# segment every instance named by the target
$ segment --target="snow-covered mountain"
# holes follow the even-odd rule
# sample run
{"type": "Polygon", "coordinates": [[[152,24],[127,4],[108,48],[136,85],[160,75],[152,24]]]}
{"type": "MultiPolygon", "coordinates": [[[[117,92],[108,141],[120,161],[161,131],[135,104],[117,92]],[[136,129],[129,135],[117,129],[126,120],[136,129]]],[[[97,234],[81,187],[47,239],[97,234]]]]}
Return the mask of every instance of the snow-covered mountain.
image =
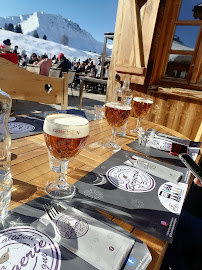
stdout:
{"type": "Polygon", "coordinates": [[[34,12],[33,14],[27,15],[14,16],[4,17],[0,17],[0,27],[4,28],[5,24],[12,23],[15,27],[15,25],[20,24],[23,32],[23,34],[33,36],[34,31],[36,30],[41,40],[45,34],[47,36],[47,40],[56,42],[57,43],[61,43],[62,35],[67,35],[69,41],[68,46],[82,50],[95,52],[101,54],[103,50],[103,43],[98,41],[94,39],[90,33],[80,28],[78,24],[68,19],[63,18],[61,15],[47,14],[43,12],[34,12]]]}
{"type": "Polygon", "coordinates": [[[0,29],[0,43],[4,40],[8,38],[11,40],[11,48],[14,48],[15,45],[18,45],[19,48],[18,51],[21,55],[21,53],[24,49],[29,58],[34,51],[37,55],[42,55],[46,53],[51,59],[55,54],[56,56],[60,53],[63,53],[65,56],[71,60],[75,59],[77,62],[80,58],[80,61],[86,60],[89,57],[93,59],[97,59],[98,55],[92,52],[84,51],[67,46],[51,41],[33,37],[28,35],[13,32],[0,29]]]}

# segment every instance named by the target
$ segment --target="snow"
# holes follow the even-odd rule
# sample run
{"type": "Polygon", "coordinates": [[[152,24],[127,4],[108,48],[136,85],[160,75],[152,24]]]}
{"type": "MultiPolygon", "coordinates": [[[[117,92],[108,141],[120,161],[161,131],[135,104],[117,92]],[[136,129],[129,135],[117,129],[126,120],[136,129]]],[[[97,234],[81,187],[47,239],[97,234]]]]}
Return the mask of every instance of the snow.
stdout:
{"type": "Polygon", "coordinates": [[[95,60],[98,56],[98,54],[77,49],[67,46],[62,45],[55,42],[41,39],[30,36],[24,34],[20,34],[9,31],[4,30],[0,29],[0,34],[2,41],[8,38],[11,40],[11,46],[13,49],[16,44],[19,47],[17,52],[21,53],[24,49],[25,50],[28,57],[34,52],[38,55],[42,55],[46,53],[51,59],[54,55],[58,56],[57,55],[62,52],[65,56],[65,57],[71,59],[69,60],[73,60],[75,57],[78,62],[79,58],[81,61],[85,60],[89,57],[95,60]]]}
{"type": "MultiPolygon", "coordinates": [[[[171,54],[169,57],[169,62],[187,63],[188,63],[192,62],[191,61],[192,56],[188,55],[181,55],[175,54],[171,54]]],[[[182,50],[193,51],[194,49],[195,48],[191,48],[184,45],[178,42],[173,40],[171,48],[173,50],[182,50]]]]}
{"type": "MultiPolygon", "coordinates": [[[[67,35],[69,42],[68,46],[82,50],[95,52],[101,54],[103,50],[103,43],[98,41],[93,38],[91,34],[83,29],[81,29],[79,25],[69,19],[65,19],[60,15],[51,14],[47,14],[43,12],[34,12],[33,14],[8,17],[0,17],[0,27],[4,29],[5,23],[13,23],[14,25],[21,24],[22,29],[23,33],[28,35],[33,36],[33,32],[36,30],[41,39],[45,35],[47,36],[47,40],[52,41],[57,43],[61,43],[61,38],[63,34],[67,35]]],[[[103,41],[104,39],[104,32],[103,34],[103,41]]]]}

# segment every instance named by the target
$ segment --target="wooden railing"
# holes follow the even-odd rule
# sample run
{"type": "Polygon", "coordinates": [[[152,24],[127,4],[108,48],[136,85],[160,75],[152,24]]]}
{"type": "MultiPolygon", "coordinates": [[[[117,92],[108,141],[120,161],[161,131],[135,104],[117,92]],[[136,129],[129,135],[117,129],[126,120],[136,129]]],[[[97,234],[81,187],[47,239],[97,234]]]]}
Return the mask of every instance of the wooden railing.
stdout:
{"type": "Polygon", "coordinates": [[[53,78],[32,73],[24,69],[13,63],[2,58],[0,58],[0,88],[4,91],[8,93],[12,98],[12,99],[16,99],[32,101],[40,102],[48,104],[61,104],[61,109],[67,109],[68,103],[68,73],[64,74],[64,78],[53,78]]]}

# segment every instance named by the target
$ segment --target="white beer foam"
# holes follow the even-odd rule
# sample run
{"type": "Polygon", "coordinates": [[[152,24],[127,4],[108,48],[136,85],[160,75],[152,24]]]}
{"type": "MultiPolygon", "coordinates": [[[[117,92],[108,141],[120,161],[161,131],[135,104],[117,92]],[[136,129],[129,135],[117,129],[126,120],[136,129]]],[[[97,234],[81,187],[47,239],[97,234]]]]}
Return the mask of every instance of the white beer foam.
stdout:
{"type": "Polygon", "coordinates": [[[131,110],[131,106],[127,105],[128,104],[124,104],[117,102],[109,102],[104,105],[107,107],[108,107],[121,110],[131,110]]]}
{"type": "Polygon", "coordinates": [[[81,138],[85,137],[89,135],[89,123],[87,119],[83,117],[75,115],[58,113],[59,114],[54,114],[48,115],[45,119],[43,128],[44,132],[50,135],[63,138],[81,138]]]}
{"type": "Polygon", "coordinates": [[[153,104],[153,100],[145,98],[139,97],[135,97],[134,96],[133,101],[145,103],[153,104]]]}

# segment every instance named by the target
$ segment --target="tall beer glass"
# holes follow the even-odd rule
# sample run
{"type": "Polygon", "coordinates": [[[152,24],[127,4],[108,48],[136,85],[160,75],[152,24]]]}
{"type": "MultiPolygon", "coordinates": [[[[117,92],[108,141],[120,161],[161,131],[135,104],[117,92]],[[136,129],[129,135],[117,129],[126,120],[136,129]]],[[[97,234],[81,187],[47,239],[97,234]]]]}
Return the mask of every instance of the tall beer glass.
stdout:
{"type": "Polygon", "coordinates": [[[68,165],[69,161],[77,155],[81,151],[85,144],[89,133],[89,123],[86,118],[74,115],[66,114],[58,113],[60,114],[52,114],[48,115],[45,119],[43,128],[46,145],[48,149],[52,156],[59,160],[60,165],[59,168],[59,178],[55,181],[48,184],[45,189],[47,194],[51,197],[55,199],[65,199],[73,197],[75,193],[75,186],[68,183],[66,179],[66,172],[68,165]]]}
{"type": "Polygon", "coordinates": [[[111,126],[112,130],[112,137],[110,142],[103,145],[103,147],[104,147],[110,150],[117,151],[121,149],[121,147],[115,143],[115,137],[117,132],[117,128],[123,126],[126,122],[130,115],[131,110],[131,106],[129,105],[124,104],[120,102],[109,102],[105,104],[105,116],[109,125],[111,126]]]}
{"type": "Polygon", "coordinates": [[[150,98],[134,97],[132,101],[132,103],[134,114],[138,119],[137,120],[137,124],[135,129],[130,131],[133,133],[137,132],[140,137],[141,135],[140,128],[141,118],[145,116],[150,110],[153,103],[153,100],[150,98]]]}

